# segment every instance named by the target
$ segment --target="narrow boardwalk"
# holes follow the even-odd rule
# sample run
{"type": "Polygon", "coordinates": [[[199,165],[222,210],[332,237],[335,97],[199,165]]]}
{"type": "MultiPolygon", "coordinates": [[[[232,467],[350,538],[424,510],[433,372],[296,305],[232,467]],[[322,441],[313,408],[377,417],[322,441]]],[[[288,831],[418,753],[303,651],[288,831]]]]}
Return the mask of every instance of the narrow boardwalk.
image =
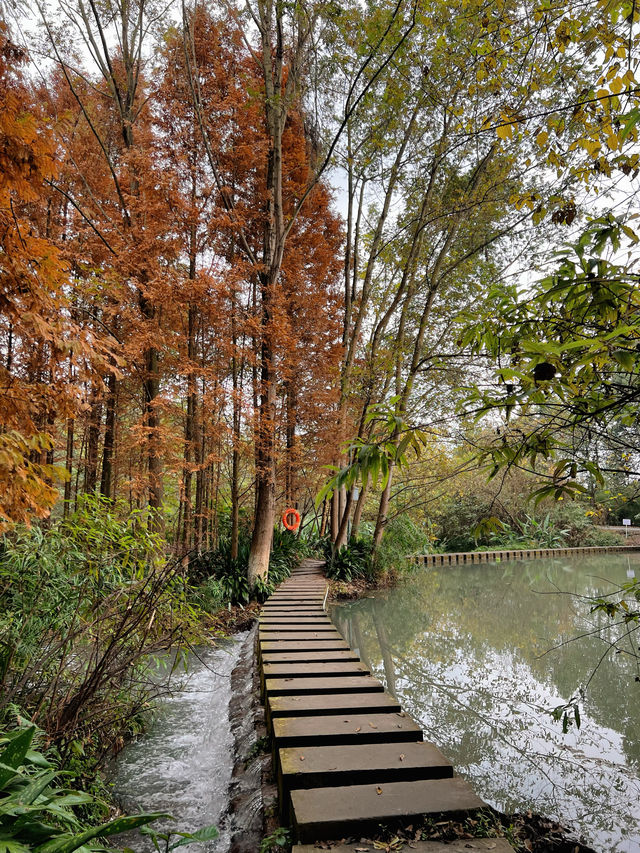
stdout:
{"type": "MultiPolygon", "coordinates": [[[[324,610],[328,586],[319,561],[305,560],[266,602],[260,616],[259,653],[262,689],[267,721],[272,741],[282,823],[292,826],[297,853],[313,853],[315,842],[379,833],[381,826],[406,826],[425,814],[456,818],[485,806],[465,781],[454,775],[453,768],[434,745],[424,741],[421,728],[407,715],[349,647],[324,610]]],[[[505,853],[513,848],[503,839],[473,839],[474,849],[505,853]]],[[[413,849],[433,852],[466,848],[419,841],[413,849]]],[[[336,853],[364,849],[359,844],[331,848],[336,853]]]]}

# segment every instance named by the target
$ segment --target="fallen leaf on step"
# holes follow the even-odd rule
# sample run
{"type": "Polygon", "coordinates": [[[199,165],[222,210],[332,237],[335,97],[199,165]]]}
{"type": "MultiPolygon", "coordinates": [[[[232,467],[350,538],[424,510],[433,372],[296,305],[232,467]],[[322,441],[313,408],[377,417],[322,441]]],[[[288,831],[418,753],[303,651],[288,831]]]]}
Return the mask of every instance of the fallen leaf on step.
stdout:
{"type": "Polygon", "coordinates": [[[299,755],[299,760],[302,761],[306,760],[305,759],[305,756],[301,755],[300,757],[299,755]]]}
{"type": "Polygon", "coordinates": [[[381,795],[383,792],[382,788],[378,786],[377,788],[376,786],[376,793],[379,795],[381,795]]]}
{"type": "Polygon", "coordinates": [[[361,727],[359,725],[357,728],[356,726],[355,732],[359,732],[361,731],[361,727]]]}
{"type": "Polygon", "coordinates": [[[377,726],[373,723],[370,720],[369,722],[369,726],[375,729],[377,729],[377,726]]]}
{"type": "Polygon", "coordinates": [[[399,760],[402,761],[405,759],[405,754],[400,754],[399,756],[399,760]]]}

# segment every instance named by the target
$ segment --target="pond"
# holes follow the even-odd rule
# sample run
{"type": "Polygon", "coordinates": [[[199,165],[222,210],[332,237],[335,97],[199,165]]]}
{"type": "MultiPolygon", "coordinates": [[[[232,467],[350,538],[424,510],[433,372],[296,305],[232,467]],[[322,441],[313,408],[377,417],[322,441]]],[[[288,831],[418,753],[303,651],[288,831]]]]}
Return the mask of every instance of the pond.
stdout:
{"type": "MultiPolygon", "coordinates": [[[[640,554],[612,554],[420,569],[394,590],[333,608],[332,615],[352,646],[424,729],[426,738],[436,743],[482,798],[504,813],[531,810],[572,825],[575,832],[601,853],[640,853],[640,683],[637,657],[629,653],[607,654],[606,617],[589,614],[589,605],[582,597],[612,592],[615,586],[640,575],[640,554]],[[569,700],[578,688],[587,685],[579,729],[572,725],[566,735],[546,711],[569,700]]],[[[637,634],[627,637],[627,650],[638,652],[637,634]]]]}

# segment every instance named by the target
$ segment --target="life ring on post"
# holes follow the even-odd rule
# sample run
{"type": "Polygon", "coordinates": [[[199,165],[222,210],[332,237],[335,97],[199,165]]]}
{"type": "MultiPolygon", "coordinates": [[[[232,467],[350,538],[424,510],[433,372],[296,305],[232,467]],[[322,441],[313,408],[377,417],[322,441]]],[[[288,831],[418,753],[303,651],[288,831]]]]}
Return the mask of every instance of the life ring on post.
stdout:
{"type": "Polygon", "coordinates": [[[287,530],[296,531],[300,524],[300,514],[295,508],[288,508],[283,512],[282,519],[282,523],[287,530]]]}

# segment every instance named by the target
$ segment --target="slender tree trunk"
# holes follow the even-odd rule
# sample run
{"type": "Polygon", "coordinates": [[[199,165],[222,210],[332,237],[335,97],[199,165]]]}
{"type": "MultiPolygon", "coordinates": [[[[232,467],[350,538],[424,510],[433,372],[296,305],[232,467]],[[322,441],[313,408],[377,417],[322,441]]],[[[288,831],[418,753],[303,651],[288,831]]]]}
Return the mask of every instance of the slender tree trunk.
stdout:
{"type": "Polygon", "coordinates": [[[325,535],[325,531],[326,527],[328,510],[328,503],[326,499],[323,502],[320,528],[319,532],[319,536],[322,537],[325,535]]]}
{"type": "Polygon", "coordinates": [[[387,521],[392,485],[393,475],[395,467],[393,462],[389,460],[389,475],[386,483],[381,495],[373,538],[373,547],[375,551],[381,543],[387,521]]]}
{"type": "Polygon", "coordinates": [[[341,517],[340,524],[334,543],[334,550],[336,551],[341,547],[346,544],[348,536],[348,528],[353,500],[353,486],[346,494],[345,502],[341,517]]]}
{"type": "Polygon", "coordinates": [[[241,424],[241,414],[238,361],[237,356],[237,340],[234,317],[235,311],[235,298],[232,307],[232,343],[233,347],[232,368],[233,408],[232,465],[230,491],[231,505],[231,559],[237,559],[239,542],[239,455],[241,424]]]}
{"type": "Polygon", "coordinates": [[[266,341],[262,350],[261,382],[262,386],[259,414],[259,430],[258,467],[256,472],[257,488],[257,498],[254,524],[249,561],[248,579],[250,588],[254,587],[258,578],[267,579],[268,569],[275,517],[275,425],[276,403],[276,385],[271,373],[272,352],[266,341]]]}
{"type": "Polygon", "coordinates": [[[114,493],[113,470],[113,465],[115,442],[117,393],[117,380],[114,372],[109,372],[107,379],[107,389],[105,431],[103,448],[100,492],[106,498],[111,499],[114,493]]]}
{"type": "Polygon", "coordinates": [[[355,538],[358,534],[362,514],[364,506],[369,483],[367,478],[367,482],[363,483],[356,503],[351,532],[351,537],[355,538]]]}
{"type": "MultiPolygon", "coordinates": [[[[196,307],[190,303],[188,310],[188,329],[187,352],[188,365],[187,382],[187,407],[185,423],[185,441],[182,498],[182,529],[180,538],[183,549],[190,550],[193,532],[192,471],[193,461],[196,454],[196,419],[197,389],[196,378],[194,369],[196,353],[196,307]]],[[[195,258],[192,265],[195,267],[195,258]]]]}
{"type": "Polygon", "coordinates": [[[65,480],[64,493],[63,518],[67,518],[70,513],[70,505],[72,489],[72,478],[74,447],[74,418],[67,418],[67,425],[65,466],[67,473],[67,479],[65,480]]]}
{"type": "Polygon", "coordinates": [[[335,490],[330,500],[330,533],[331,541],[335,543],[339,528],[339,517],[338,512],[339,508],[338,503],[338,496],[335,490]]]}
{"type": "Polygon", "coordinates": [[[102,404],[102,400],[95,382],[92,386],[90,402],[89,422],[87,433],[86,456],[84,487],[85,493],[90,494],[95,493],[97,481],[99,443],[101,430],[102,404]]]}
{"type": "Polygon", "coordinates": [[[288,506],[293,506],[295,502],[296,438],[296,408],[297,398],[295,386],[292,382],[288,381],[285,388],[286,400],[286,461],[285,484],[285,501],[288,506]]]}

